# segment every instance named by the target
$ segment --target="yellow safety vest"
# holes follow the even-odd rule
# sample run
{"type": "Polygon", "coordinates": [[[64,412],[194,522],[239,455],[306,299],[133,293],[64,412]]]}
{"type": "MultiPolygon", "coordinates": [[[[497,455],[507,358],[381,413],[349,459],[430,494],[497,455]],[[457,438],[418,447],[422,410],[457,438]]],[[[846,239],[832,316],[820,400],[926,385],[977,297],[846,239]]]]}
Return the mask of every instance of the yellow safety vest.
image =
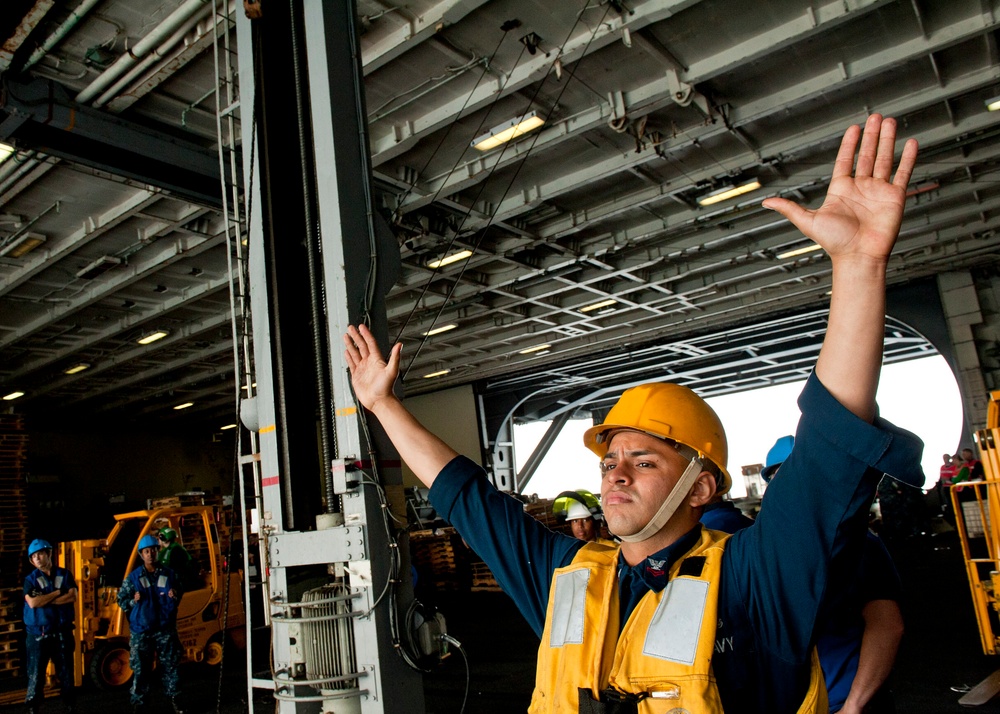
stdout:
{"type": "MultiPolygon", "coordinates": [[[[619,692],[644,697],[637,703],[638,714],[664,714],[675,711],[691,714],[719,714],[723,711],[711,663],[715,642],[719,576],[727,534],[703,528],[699,542],[671,567],[668,584],[660,593],[648,592],[639,602],[619,635],[618,549],[590,543],[580,550],[571,564],[554,572],[537,664],[535,688],[529,714],[579,712],[582,689],[596,700],[609,686],[619,692]],[[685,559],[704,558],[700,568],[682,568],[685,559]]],[[[814,651],[809,687],[798,714],[827,712],[827,696],[822,672],[814,651]]]]}

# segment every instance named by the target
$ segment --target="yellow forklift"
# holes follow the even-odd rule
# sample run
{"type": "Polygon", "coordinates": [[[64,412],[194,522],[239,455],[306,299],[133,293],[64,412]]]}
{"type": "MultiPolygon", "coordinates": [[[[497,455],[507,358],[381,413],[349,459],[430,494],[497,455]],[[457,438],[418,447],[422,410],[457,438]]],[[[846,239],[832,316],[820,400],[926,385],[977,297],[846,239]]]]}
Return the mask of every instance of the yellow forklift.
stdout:
{"type": "Polygon", "coordinates": [[[225,637],[238,646],[245,646],[245,618],[242,591],[242,575],[239,569],[226,567],[223,555],[229,551],[229,528],[220,520],[221,510],[213,505],[161,507],[115,515],[116,523],[107,538],[64,542],[57,545],[55,556],[58,563],[73,573],[79,589],[76,604],[76,645],[74,659],[75,684],[79,687],[87,676],[100,689],[120,688],[130,681],[128,620],[116,604],[117,592],[126,575],[141,563],[135,547],[142,537],[167,526],[177,531],[179,541],[190,554],[197,569],[180,603],[177,624],[184,655],[182,660],[216,665],[221,662],[225,637]]]}

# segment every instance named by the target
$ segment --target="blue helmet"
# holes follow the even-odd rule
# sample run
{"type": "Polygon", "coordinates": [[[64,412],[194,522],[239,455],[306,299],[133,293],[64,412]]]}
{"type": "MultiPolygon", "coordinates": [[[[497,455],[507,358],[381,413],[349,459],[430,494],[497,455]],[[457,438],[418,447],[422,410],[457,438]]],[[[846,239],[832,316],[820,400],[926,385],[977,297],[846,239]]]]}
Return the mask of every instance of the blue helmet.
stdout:
{"type": "Polygon", "coordinates": [[[148,547],[154,547],[159,548],[159,543],[156,537],[148,533],[147,535],[143,536],[138,543],[137,552],[139,552],[148,547]]]}
{"type": "Polygon", "coordinates": [[[766,458],[765,467],[760,473],[765,482],[769,482],[780,466],[787,458],[791,452],[794,444],[794,436],[788,435],[779,438],[768,452],[766,458]]]}
{"type": "Polygon", "coordinates": [[[28,556],[29,558],[35,553],[42,550],[53,550],[53,546],[47,541],[43,539],[35,539],[30,544],[28,548],[28,556]]]}

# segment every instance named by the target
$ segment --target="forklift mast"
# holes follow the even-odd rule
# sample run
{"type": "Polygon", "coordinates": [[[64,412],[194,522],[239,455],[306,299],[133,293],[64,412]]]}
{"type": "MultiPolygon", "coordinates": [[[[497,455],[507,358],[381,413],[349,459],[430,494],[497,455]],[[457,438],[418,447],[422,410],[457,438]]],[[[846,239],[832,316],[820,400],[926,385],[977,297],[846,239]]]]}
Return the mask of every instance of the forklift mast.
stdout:
{"type": "Polygon", "coordinates": [[[293,2],[263,5],[259,20],[237,14],[242,181],[249,292],[249,306],[236,320],[252,333],[252,368],[246,379],[255,396],[240,400],[242,422],[258,450],[242,454],[243,494],[260,550],[261,588],[263,603],[259,613],[248,607],[250,632],[247,663],[249,688],[270,689],[281,713],[310,711],[419,714],[424,711],[422,681],[406,651],[401,613],[413,601],[407,557],[396,542],[389,501],[403,500],[398,458],[376,424],[366,425],[352,394],[341,338],[349,324],[366,323],[385,347],[387,339],[384,297],[399,273],[399,246],[374,205],[356,9],[354,1],[293,2]]]}

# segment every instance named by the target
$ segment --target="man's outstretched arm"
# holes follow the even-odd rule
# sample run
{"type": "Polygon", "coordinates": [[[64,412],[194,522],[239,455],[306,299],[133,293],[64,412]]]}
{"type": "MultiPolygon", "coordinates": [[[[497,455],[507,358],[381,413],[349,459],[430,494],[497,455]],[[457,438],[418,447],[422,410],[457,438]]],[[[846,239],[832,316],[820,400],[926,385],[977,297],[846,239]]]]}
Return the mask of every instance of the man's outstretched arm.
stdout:
{"type": "Polygon", "coordinates": [[[374,337],[365,325],[350,326],[344,336],[345,352],[355,393],[360,403],[375,415],[404,461],[425,486],[430,487],[440,471],[459,454],[428,430],[407,411],[392,389],[399,371],[401,344],[395,344],[390,351],[388,362],[384,359],[374,337]]]}
{"type": "Polygon", "coordinates": [[[827,252],[833,265],[833,286],[828,328],[816,367],[817,376],[829,392],[843,405],[858,417],[870,422],[875,417],[875,396],[881,366],[884,334],[886,266],[900,228],[908,183],[917,157],[917,143],[911,139],[905,143],[900,161],[893,176],[896,120],[875,114],[868,118],[863,132],[855,125],[847,130],[842,141],[825,201],[819,209],[811,211],[783,198],[767,198],[762,205],[780,213],[827,252]]]}

